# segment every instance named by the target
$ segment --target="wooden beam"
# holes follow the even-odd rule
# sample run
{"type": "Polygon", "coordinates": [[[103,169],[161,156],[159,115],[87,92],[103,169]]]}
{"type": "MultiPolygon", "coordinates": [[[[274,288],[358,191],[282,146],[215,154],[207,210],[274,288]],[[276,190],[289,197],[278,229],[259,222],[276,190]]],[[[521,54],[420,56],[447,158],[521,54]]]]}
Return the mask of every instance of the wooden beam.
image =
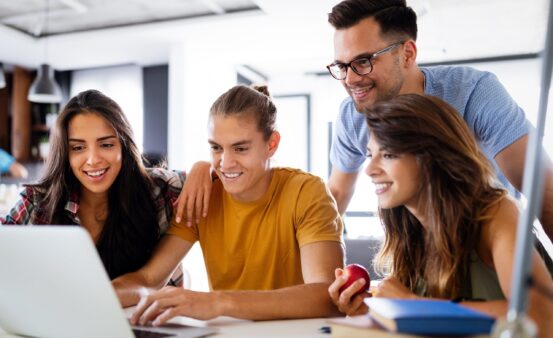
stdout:
{"type": "Polygon", "coordinates": [[[32,80],[30,72],[20,67],[15,67],[13,75],[12,108],[12,155],[19,161],[23,161],[23,162],[31,160],[31,126],[32,122],[31,115],[31,104],[27,99],[32,80]]]}
{"type": "Polygon", "coordinates": [[[8,114],[8,101],[9,103],[8,87],[0,89],[0,148],[1,148],[9,152],[8,145],[9,147],[9,137],[8,114]]]}

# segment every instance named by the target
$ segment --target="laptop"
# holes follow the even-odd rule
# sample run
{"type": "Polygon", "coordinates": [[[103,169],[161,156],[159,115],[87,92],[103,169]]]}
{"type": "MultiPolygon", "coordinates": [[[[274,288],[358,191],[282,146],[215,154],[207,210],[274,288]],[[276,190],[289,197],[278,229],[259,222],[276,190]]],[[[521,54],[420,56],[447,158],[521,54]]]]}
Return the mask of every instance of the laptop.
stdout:
{"type": "Polygon", "coordinates": [[[131,327],[112,286],[94,245],[87,231],[79,226],[0,226],[0,328],[10,334],[46,338],[98,338],[171,337],[191,338],[202,337],[215,333],[217,329],[206,327],[197,327],[172,324],[159,328],[147,327],[131,327]]]}

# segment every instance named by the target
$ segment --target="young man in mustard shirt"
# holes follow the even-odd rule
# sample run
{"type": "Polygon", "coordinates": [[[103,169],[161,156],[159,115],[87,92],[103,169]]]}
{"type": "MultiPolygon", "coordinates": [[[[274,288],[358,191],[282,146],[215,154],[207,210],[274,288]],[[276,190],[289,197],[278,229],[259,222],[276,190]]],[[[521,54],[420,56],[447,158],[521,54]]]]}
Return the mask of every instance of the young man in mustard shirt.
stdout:
{"type": "Polygon", "coordinates": [[[343,266],[344,252],[342,241],[343,226],[335,202],[326,186],[320,178],[296,169],[270,167],[270,159],[279,146],[280,134],[275,130],[276,108],[270,98],[266,87],[251,88],[237,85],[217,99],[211,108],[209,126],[209,140],[212,156],[212,165],[218,177],[211,189],[209,213],[201,222],[190,227],[174,221],[152,258],[142,269],[113,281],[123,306],[133,305],[139,302],[131,321],[143,325],[151,321],[156,325],[161,325],[172,317],[180,315],[201,319],[208,319],[222,315],[255,320],[320,317],[339,314],[328,295],[327,289],[334,279],[334,269],[343,266]],[[160,288],[174,269],[197,240],[201,244],[212,292],[196,292],[180,288],[168,287],[141,297],[143,287],[160,288]]]}

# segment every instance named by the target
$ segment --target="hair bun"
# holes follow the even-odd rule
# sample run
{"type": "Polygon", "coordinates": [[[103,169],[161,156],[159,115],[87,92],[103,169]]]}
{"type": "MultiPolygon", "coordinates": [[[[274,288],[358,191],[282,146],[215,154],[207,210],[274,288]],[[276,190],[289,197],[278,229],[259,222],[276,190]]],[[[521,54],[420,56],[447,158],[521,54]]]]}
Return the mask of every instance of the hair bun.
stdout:
{"type": "Polygon", "coordinates": [[[269,97],[271,96],[267,85],[252,85],[251,87],[255,90],[269,97]]]}

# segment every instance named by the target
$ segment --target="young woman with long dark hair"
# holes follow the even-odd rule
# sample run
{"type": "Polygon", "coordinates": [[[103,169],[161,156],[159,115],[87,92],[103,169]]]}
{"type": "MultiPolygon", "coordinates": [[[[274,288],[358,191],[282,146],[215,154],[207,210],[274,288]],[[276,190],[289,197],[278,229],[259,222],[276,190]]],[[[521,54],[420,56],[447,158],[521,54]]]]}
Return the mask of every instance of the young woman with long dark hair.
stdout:
{"type": "MultiPolygon", "coordinates": [[[[462,304],[498,317],[506,315],[507,300],[512,293],[511,286],[517,221],[519,212],[517,205],[497,183],[492,166],[480,149],[474,137],[456,110],[439,98],[411,94],[398,96],[386,102],[379,102],[365,110],[370,136],[368,147],[369,163],[365,171],[375,185],[381,221],[385,232],[384,242],[376,258],[376,266],[388,276],[373,290],[372,295],[377,297],[410,298],[426,297],[459,300],[462,304]]],[[[363,287],[363,280],[358,281],[340,294],[339,290],[347,278],[341,269],[337,269],[335,282],[329,288],[330,296],[341,311],[349,315],[365,313],[368,307],[362,302],[367,293],[354,297],[354,293],[363,287]]],[[[543,337],[550,329],[553,304],[535,290],[530,289],[529,315],[537,322],[543,337]]],[[[544,262],[536,252],[533,256],[531,273],[534,282],[551,290],[552,281],[544,262]]]]}
{"type": "MultiPolygon", "coordinates": [[[[103,263],[111,279],[140,268],[150,257],[154,248],[169,225],[173,205],[182,187],[183,175],[160,169],[145,169],[128,120],[117,103],[97,90],[87,90],[70,99],[58,117],[50,139],[50,151],[45,165],[43,177],[35,184],[26,185],[17,204],[5,218],[0,219],[2,224],[37,225],[79,225],[87,229],[95,243],[103,263]]],[[[173,283],[179,283],[177,274],[173,283]]]]}

